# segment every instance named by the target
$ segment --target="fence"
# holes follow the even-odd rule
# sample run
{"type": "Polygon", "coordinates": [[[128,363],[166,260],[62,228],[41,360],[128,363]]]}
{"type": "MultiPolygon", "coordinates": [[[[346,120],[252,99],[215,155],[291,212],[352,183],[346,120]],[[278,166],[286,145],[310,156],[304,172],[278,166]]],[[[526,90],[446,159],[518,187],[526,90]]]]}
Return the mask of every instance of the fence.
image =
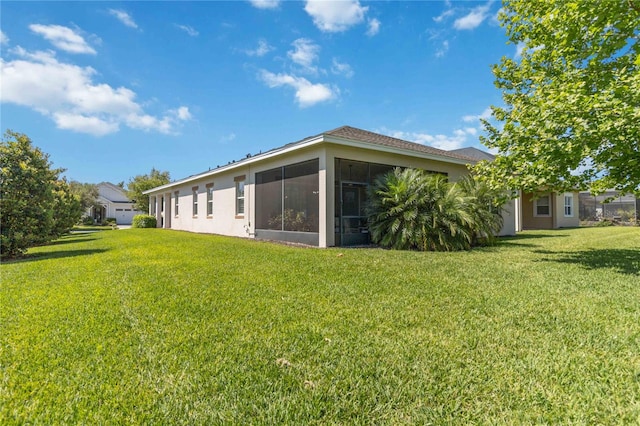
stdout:
{"type": "Polygon", "coordinates": [[[598,221],[606,219],[622,222],[630,222],[637,223],[640,215],[640,200],[632,195],[622,195],[616,191],[608,191],[604,193],[596,196],[592,195],[588,192],[581,192],[579,195],[579,215],[581,221],[598,221]]]}

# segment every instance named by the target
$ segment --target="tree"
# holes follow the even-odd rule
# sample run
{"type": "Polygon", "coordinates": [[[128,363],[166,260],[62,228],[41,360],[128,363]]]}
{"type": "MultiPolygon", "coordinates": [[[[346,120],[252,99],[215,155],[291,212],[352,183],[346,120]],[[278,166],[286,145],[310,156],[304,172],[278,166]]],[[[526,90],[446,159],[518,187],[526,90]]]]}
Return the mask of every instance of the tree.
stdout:
{"type": "Polygon", "coordinates": [[[54,192],[59,175],[63,169],[52,169],[47,155],[38,148],[32,146],[32,141],[26,135],[8,130],[0,146],[0,185],[1,189],[0,204],[0,255],[9,257],[19,255],[35,244],[45,242],[52,238],[55,232],[54,221],[54,203],[56,199],[54,192]]]}
{"type": "Polygon", "coordinates": [[[150,174],[138,175],[128,181],[127,192],[129,198],[135,201],[135,208],[140,211],[149,212],[149,196],[142,193],[145,191],[160,186],[164,185],[170,182],[170,175],[168,171],[161,172],[152,167],[150,174]]]}
{"type": "Polygon", "coordinates": [[[482,162],[476,169],[492,185],[507,183],[510,188],[537,191],[541,189],[562,191],[571,188],[588,188],[597,193],[609,187],[625,192],[640,192],[640,0],[580,1],[558,0],[533,1],[527,0],[507,0],[499,18],[511,42],[521,48],[521,57],[514,59],[504,57],[499,64],[493,66],[496,86],[503,91],[504,107],[492,107],[496,125],[483,121],[488,136],[482,138],[484,144],[499,151],[495,162],[482,162]]]}
{"type": "Polygon", "coordinates": [[[87,211],[90,208],[96,206],[100,206],[97,200],[99,193],[97,185],[89,183],[83,183],[73,180],[68,183],[69,189],[74,196],[79,200],[81,208],[83,213],[87,211]]]}
{"type": "Polygon", "coordinates": [[[74,225],[78,223],[86,209],[83,208],[82,200],[73,191],[70,185],[63,178],[56,181],[53,186],[52,221],[52,226],[50,235],[50,239],[56,238],[69,232],[74,225]]]}

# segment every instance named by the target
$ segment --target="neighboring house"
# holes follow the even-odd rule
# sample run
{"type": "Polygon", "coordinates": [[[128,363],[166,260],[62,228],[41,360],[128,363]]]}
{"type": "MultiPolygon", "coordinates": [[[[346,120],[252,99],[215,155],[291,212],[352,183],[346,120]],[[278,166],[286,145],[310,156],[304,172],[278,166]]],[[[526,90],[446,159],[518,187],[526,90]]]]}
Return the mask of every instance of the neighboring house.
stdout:
{"type": "MultiPolygon", "coordinates": [[[[515,209],[516,231],[539,229],[554,229],[568,227],[579,227],[579,201],[578,192],[570,192],[558,194],[551,192],[536,194],[519,192],[519,196],[515,201],[515,209]]],[[[496,156],[473,147],[471,147],[448,151],[451,152],[461,154],[474,159],[478,161],[483,160],[493,161],[496,156]]]]}
{"type": "Polygon", "coordinates": [[[606,190],[603,194],[593,195],[588,191],[582,191],[579,195],[579,211],[581,220],[590,221],[596,221],[605,219],[616,220],[622,222],[629,222],[637,220],[640,216],[640,198],[636,197],[632,194],[623,194],[618,191],[611,189],[606,190]]]}
{"type": "Polygon", "coordinates": [[[517,231],[539,229],[552,229],[572,227],[577,227],[580,225],[579,214],[579,191],[562,193],[546,192],[536,194],[525,192],[521,192],[516,207],[516,227],[517,231]]]}
{"type": "Polygon", "coordinates": [[[93,218],[95,223],[100,223],[109,218],[115,218],[117,225],[128,225],[132,223],[133,216],[146,213],[135,209],[133,201],[129,200],[124,189],[120,187],[107,182],[103,182],[97,185],[99,196],[98,194],[97,202],[100,207],[92,207],[87,211],[87,215],[93,218]]]}
{"type": "MultiPolygon", "coordinates": [[[[150,214],[157,218],[158,227],[180,230],[301,243],[322,247],[362,245],[370,242],[365,211],[366,190],[374,178],[397,167],[411,167],[444,174],[453,182],[470,172],[466,165],[476,163],[475,159],[459,154],[351,127],[344,126],[196,175],[145,191],[150,197],[150,214]]],[[[507,207],[502,235],[515,235],[515,220],[512,202],[507,207]]]]}

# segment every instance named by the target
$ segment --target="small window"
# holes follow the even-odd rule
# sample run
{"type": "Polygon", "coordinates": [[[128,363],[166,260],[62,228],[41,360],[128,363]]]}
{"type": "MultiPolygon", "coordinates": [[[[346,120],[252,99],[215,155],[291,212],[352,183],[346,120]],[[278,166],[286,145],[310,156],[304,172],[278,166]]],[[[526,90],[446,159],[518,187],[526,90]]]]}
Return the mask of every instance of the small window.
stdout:
{"type": "Polygon", "coordinates": [[[564,216],[567,217],[573,217],[573,194],[567,192],[564,196],[564,216]]]}
{"type": "Polygon", "coordinates": [[[179,191],[176,191],[174,194],[174,215],[177,216],[179,215],[179,191]]]}
{"type": "Polygon", "coordinates": [[[192,195],[193,199],[192,206],[193,216],[197,216],[198,214],[198,188],[197,186],[192,188],[192,195]]]}
{"type": "Polygon", "coordinates": [[[539,217],[546,217],[550,216],[550,195],[544,195],[534,201],[534,216],[539,217]]]}
{"type": "Polygon", "coordinates": [[[212,216],[213,214],[213,184],[211,183],[212,184],[207,184],[206,188],[207,190],[207,216],[212,216]]]}
{"type": "Polygon", "coordinates": [[[235,180],[236,206],[236,217],[240,217],[244,216],[245,210],[244,211],[245,188],[245,176],[241,176],[234,179],[235,180]]]}
{"type": "Polygon", "coordinates": [[[165,198],[163,195],[161,198],[160,211],[163,212],[164,212],[165,198]]]}

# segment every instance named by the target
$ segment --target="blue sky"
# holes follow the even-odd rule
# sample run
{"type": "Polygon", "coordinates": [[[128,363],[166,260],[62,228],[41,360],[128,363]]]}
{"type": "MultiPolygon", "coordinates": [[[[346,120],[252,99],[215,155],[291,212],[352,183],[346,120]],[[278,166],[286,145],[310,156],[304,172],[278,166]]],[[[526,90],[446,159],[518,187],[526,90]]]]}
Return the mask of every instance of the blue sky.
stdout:
{"type": "Polygon", "coordinates": [[[67,178],[83,182],[124,181],[155,168],[169,171],[173,180],[344,125],[349,125],[445,149],[479,145],[481,128],[478,117],[487,115],[489,106],[501,104],[501,93],[494,87],[491,66],[503,56],[516,57],[518,46],[510,45],[496,17],[501,6],[499,2],[232,1],[228,2],[1,2],[1,127],[28,134],[37,146],[49,154],[54,166],[66,168],[67,178]]]}

